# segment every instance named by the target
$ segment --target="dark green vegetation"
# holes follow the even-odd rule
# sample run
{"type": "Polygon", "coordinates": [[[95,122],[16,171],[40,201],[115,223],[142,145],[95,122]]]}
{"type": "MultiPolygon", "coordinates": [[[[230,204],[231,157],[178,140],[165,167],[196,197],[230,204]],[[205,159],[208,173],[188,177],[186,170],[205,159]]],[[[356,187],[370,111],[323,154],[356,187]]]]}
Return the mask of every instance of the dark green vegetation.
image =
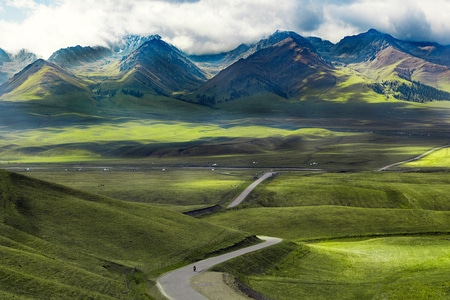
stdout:
{"type": "Polygon", "coordinates": [[[379,83],[372,85],[373,90],[380,94],[386,95],[387,97],[392,96],[397,99],[409,101],[420,102],[430,101],[437,100],[450,100],[450,93],[422,84],[419,82],[412,82],[411,84],[401,83],[397,81],[384,81],[386,82],[379,83]]]}
{"type": "Polygon", "coordinates": [[[47,299],[57,298],[84,299],[88,298],[103,299],[147,299],[154,278],[168,267],[198,260],[223,248],[227,248],[245,239],[244,234],[213,225],[181,214],[141,204],[118,201],[27,178],[21,175],[0,171],[0,218],[0,249],[2,260],[0,268],[0,293],[2,300],[18,296],[26,298],[47,299]]]}

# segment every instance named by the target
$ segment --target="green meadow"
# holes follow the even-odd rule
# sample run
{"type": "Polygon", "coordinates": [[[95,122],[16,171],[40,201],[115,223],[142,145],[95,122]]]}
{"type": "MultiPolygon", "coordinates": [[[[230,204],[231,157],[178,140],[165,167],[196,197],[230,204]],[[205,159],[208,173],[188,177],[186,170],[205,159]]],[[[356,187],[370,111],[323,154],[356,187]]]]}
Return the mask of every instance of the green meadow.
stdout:
{"type": "Polygon", "coordinates": [[[65,102],[58,106],[36,100],[18,103],[0,102],[0,167],[14,172],[0,171],[0,249],[2,260],[0,264],[0,298],[141,299],[162,299],[154,285],[156,277],[169,270],[236,246],[255,243],[255,234],[284,238],[283,244],[226,263],[217,268],[232,274],[251,288],[273,299],[449,299],[449,259],[450,209],[447,147],[400,167],[408,172],[375,171],[387,165],[407,160],[448,143],[448,103],[408,103],[386,98],[371,91],[365,79],[353,74],[342,78],[323,101],[319,95],[301,100],[287,100],[271,95],[260,95],[221,104],[214,108],[198,106],[169,98],[118,96],[91,103],[79,103],[69,111],[65,102]],[[181,214],[187,211],[219,204],[224,207],[259,175],[267,171],[278,171],[279,175],[259,185],[240,207],[194,218],[181,214]]]}
{"type": "Polygon", "coordinates": [[[436,211],[401,209],[354,208],[334,206],[318,206],[316,207],[274,208],[262,208],[248,209],[226,213],[211,217],[207,220],[214,224],[239,230],[280,237],[293,240],[305,241],[353,237],[395,235],[409,234],[446,233],[450,231],[450,226],[449,222],[450,212],[446,211],[436,211]]]}

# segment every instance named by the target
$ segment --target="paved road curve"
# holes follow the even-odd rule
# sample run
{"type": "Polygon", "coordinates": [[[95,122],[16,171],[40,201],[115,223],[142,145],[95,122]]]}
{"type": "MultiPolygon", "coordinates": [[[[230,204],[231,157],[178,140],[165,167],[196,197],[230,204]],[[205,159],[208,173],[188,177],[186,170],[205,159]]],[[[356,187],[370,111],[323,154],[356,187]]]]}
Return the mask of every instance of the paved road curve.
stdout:
{"type": "Polygon", "coordinates": [[[190,286],[190,279],[199,272],[205,271],[218,264],[244,254],[265,248],[281,242],[281,239],[277,238],[266,237],[259,236],[258,237],[266,242],[238,250],[225,254],[200,261],[175,270],[160,277],[157,281],[157,285],[162,294],[169,299],[174,300],[208,300],[196,291],[190,286]],[[196,272],[193,271],[194,264],[196,267],[196,272]]]}
{"type": "Polygon", "coordinates": [[[277,173],[271,172],[269,173],[265,173],[258,179],[248,186],[231,204],[229,204],[227,208],[232,208],[240,204],[256,186],[266,179],[271,177],[277,173]]]}

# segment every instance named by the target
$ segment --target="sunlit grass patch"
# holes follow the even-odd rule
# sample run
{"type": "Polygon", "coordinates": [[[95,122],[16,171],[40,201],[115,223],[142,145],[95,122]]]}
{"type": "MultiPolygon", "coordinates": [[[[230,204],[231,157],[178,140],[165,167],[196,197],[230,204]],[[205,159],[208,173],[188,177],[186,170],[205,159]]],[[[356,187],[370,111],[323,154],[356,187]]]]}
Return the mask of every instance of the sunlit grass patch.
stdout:
{"type": "Polygon", "coordinates": [[[447,168],[450,167],[450,147],[447,147],[433,152],[418,160],[409,162],[402,165],[402,166],[414,168],[412,167],[443,167],[447,168]]]}
{"type": "Polygon", "coordinates": [[[232,126],[227,128],[214,124],[204,124],[175,122],[135,121],[131,121],[114,124],[105,124],[63,127],[59,128],[45,128],[41,130],[37,129],[22,131],[16,131],[4,134],[4,137],[12,143],[20,141],[22,146],[42,145],[54,145],[64,143],[75,143],[98,142],[112,141],[171,142],[184,142],[206,138],[228,137],[233,138],[246,137],[261,138],[278,135],[284,136],[297,134],[312,137],[323,137],[333,134],[329,131],[324,129],[305,129],[291,130],[266,126],[232,126]]]}
{"type": "Polygon", "coordinates": [[[324,206],[265,208],[242,209],[212,216],[208,218],[211,223],[259,234],[299,240],[322,239],[391,234],[408,234],[428,232],[450,232],[450,224],[448,220],[450,216],[450,212],[414,209],[361,208],[338,206],[324,206]]]}
{"type": "Polygon", "coordinates": [[[448,271],[450,267],[450,250],[448,236],[428,237],[398,237],[382,238],[354,241],[325,242],[307,245],[309,251],[305,252],[304,246],[299,247],[299,256],[295,250],[273,269],[266,271],[265,275],[249,276],[249,282],[252,287],[272,298],[279,299],[305,298],[314,299],[377,299],[386,297],[390,299],[447,299],[450,295],[450,276],[448,271]]]}
{"type": "MultiPolygon", "coordinates": [[[[171,147],[167,144],[175,143],[181,147],[192,147],[188,143],[206,144],[210,146],[222,142],[227,139],[234,142],[228,145],[233,149],[228,151],[230,155],[232,151],[248,150],[244,143],[261,138],[261,143],[270,147],[271,140],[266,142],[262,139],[273,137],[280,140],[286,138],[296,137],[308,140],[317,140],[336,136],[353,135],[349,133],[341,133],[319,128],[283,128],[261,125],[242,125],[236,124],[225,126],[213,123],[163,122],[152,120],[133,121],[117,120],[118,121],[87,125],[77,125],[8,131],[1,132],[2,138],[0,145],[5,149],[0,155],[3,160],[18,161],[31,161],[36,158],[36,162],[56,162],[58,155],[62,161],[69,161],[84,157],[89,161],[94,157],[107,155],[116,149],[121,149],[114,155],[118,155],[124,151],[135,151],[139,154],[139,149],[145,152],[137,155],[146,155],[159,147],[171,147]],[[41,156],[45,158],[37,158],[41,156]]],[[[201,154],[205,155],[212,154],[205,148],[201,154]]],[[[252,145],[253,152],[257,150],[262,146],[252,145]]]]}

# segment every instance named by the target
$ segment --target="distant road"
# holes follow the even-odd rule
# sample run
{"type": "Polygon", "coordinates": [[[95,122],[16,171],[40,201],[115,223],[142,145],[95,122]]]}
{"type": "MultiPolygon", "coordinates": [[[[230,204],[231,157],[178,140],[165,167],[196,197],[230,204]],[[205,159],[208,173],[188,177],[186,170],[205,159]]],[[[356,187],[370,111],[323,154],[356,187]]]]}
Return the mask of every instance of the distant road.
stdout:
{"type": "Polygon", "coordinates": [[[282,239],[269,237],[257,236],[266,242],[241,249],[215,257],[209,258],[186,266],[175,270],[164,275],[157,280],[157,285],[162,294],[170,300],[208,300],[205,297],[193,289],[190,285],[191,278],[199,273],[207,270],[218,264],[242,255],[274,245],[282,241],[282,239]],[[192,271],[194,266],[196,267],[196,272],[192,271]]]}
{"type": "Polygon", "coordinates": [[[249,194],[253,189],[263,181],[271,177],[277,173],[275,172],[271,172],[269,173],[265,173],[259,178],[246,188],[231,204],[229,204],[227,208],[232,208],[240,204],[249,194]]]}
{"type": "Polygon", "coordinates": [[[400,165],[405,163],[414,161],[419,160],[428,155],[434,152],[445,148],[450,147],[450,145],[445,145],[443,146],[434,148],[420,155],[410,159],[403,161],[391,164],[383,167],[377,170],[378,171],[385,171],[390,168],[395,166],[400,165]]]}

